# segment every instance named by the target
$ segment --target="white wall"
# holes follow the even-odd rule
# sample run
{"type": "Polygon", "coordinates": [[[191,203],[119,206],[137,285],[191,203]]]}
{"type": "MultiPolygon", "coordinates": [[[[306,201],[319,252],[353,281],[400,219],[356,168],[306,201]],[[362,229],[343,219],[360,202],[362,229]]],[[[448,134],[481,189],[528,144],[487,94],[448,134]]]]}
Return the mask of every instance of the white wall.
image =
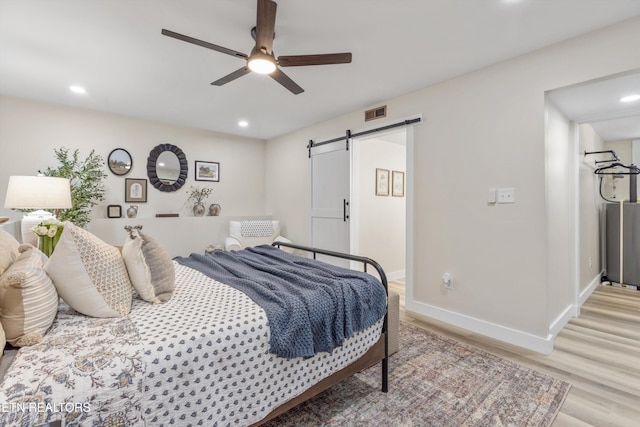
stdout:
{"type": "Polygon", "coordinates": [[[406,149],[404,145],[384,141],[377,139],[369,139],[361,141],[357,141],[358,147],[353,149],[357,151],[358,188],[357,193],[358,213],[356,221],[358,225],[358,249],[357,254],[371,258],[380,263],[390,280],[404,277],[405,263],[405,240],[406,197],[393,197],[390,190],[389,196],[375,196],[375,178],[376,168],[386,169],[390,171],[398,171],[405,172],[406,166],[406,149]]]}
{"type": "Polygon", "coordinates": [[[584,152],[600,151],[605,150],[604,142],[589,124],[583,124],[579,127],[579,147],[578,151],[579,181],[579,260],[578,264],[579,270],[579,294],[582,299],[590,294],[594,284],[600,284],[600,276],[603,269],[603,261],[601,257],[601,212],[603,201],[599,194],[599,178],[594,174],[594,170],[599,166],[594,162],[603,156],[584,156],[584,152]]]}
{"type": "MultiPolygon", "coordinates": [[[[110,173],[106,167],[106,199],[94,208],[93,218],[107,218],[106,206],[110,204],[122,204],[124,213],[129,204],[124,203],[125,178],[146,178],[146,162],[150,151],[159,143],[171,143],[181,148],[188,159],[189,171],[186,185],[176,192],[164,193],[148,185],[146,203],[138,203],[138,219],[152,219],[158,213],[178,213],[182,216],[192,216],[191,205],[186,203],[189,186],[211,187],[213,192],[206,202],[222,204],[221,215],[228,218],[239,216],[260,216],[265,214],[265,191],[264,176],[265,141],[239,137],[86,110],[82,110],[2,96],[0,102],[0,200],[4,202],[9,175],[33,175],[49,166],[56,166],[53,149],[65,146],[71,150],[79,149],[82,156],[87,156],[92,148],[105,159],[114,148],[125,148],[133,157],[133,168],[127,176],[121,177],[110,173]],[[220,162],[220,182],[194,181],[194,164],[196,160],[220,162]]],[[[5,209],[0,204],[0,214],[16,219],[22,218],[20,213],[5,209]]],[[[208,227],[207,218],[198,218],[203,223],[193,229],[191,233],[205,232],[208,227]]],[[[221,236],[212,236],[212,243],[220,243],[221,236]]],[[[199,243],[193,245],[193,250],[202,250],[199,243]]],[[[106,241],[112,236],[101,235],[106,241]]]]}
{"type": "Polygon", "coordinates": [[[548,283],[548,301],[547,312],[549,316],[547,320],[552,327],[563,327],[563,320],[573,312],[576,280],[574,267],[576,257],[575,238],[577,217],[573,209],[574,205],[573,195],[575,191],[575,167],[574,140],[569,120],[547,99],[546,105],[545,126],[546,167],[547,223],[548,246],[547,253],[548,283]]]}
{"type": "MultiPolygon", "coordinates": [[[[434,317],[471,330],[543,352],[551,351],[551,323],[567,310],[554,302],[555,289],[573,285],[554,280],[547,256],[550,246],[548,231],[567,219],[547,216],[545,125],[545,91],[640,67],[640,20],[636,18],[616,26],[561,43],[424,89],[398,98],[379,102],[388,105],[386,123],[422,114],[425,123],[415,127],[413,145],[407,148],[414,156],[408,160],[414,170],[413,189],[413,216],[415,225],[411,231],[414,243],[407,255],[415,270],[406,274],[414,279],[407,284],[407,308],[423,315],[434,317]],[[516,204],[488,206],[486,193],[489,187],[515,187],[516,204]],[[445,291],[440,282],[444,271],[454,273],[454,291],[445,291]]],[[[362,120],[365,109],[267,141],[267,212],[287,222],[291,234],[298,241],[308,240],[309,169],[305,146],[309,139],[322,140],[341,135],[349,128],[354,132],[371,127],[362,120]]],[[[560,253],[558,262],[571,262],[567,255],[560,253]]]]}

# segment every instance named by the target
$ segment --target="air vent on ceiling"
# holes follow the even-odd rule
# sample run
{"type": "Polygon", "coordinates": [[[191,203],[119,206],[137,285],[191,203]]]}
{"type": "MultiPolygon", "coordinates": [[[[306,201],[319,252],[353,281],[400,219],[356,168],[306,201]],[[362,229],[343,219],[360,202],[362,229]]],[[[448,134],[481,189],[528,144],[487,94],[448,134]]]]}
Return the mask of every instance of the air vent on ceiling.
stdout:
{"type": "Polygon", "coordinates": [[[374,108],[374,109],[369,110],[365,111],[365,121],[368,121],[384,117],[386,117],[387,110],[387,106],[385,105],[383,106],[374,108]]]}

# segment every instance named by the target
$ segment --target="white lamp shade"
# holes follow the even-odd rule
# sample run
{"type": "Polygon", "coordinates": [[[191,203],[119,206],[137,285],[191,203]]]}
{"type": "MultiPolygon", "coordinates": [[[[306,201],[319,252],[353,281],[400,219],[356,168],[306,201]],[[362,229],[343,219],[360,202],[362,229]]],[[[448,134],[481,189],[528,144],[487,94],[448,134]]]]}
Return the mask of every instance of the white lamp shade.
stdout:
{"type": "Polygon", "coordinates": [[[72,203],[70,189],[70,183],[68,179],[64,178],[40,176],[10,176],[4,207],[18,209],[67,209],[72,207],[72,203]]]}

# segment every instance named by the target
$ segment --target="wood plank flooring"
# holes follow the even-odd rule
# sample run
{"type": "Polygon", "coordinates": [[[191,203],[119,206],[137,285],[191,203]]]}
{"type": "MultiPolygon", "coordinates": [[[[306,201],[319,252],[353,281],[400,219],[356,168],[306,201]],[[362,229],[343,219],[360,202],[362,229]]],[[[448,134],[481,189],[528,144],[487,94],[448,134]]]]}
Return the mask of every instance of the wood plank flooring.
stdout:
{"type": "Polygon", "coordinates": [[[552,355],[543,355],[470,332],[438,321],[407,313],[405,307],[404,280],[389,283],[389,289],[400,293],[400,319],[416,326],[446,335],[522,365],[547,373],[571,383],[572,387],[552,427],[628,427],[640,427],[640,292],[608,286],[599,286],[581,308],[580,316],[571,320],[556,338],[552,355]]]}

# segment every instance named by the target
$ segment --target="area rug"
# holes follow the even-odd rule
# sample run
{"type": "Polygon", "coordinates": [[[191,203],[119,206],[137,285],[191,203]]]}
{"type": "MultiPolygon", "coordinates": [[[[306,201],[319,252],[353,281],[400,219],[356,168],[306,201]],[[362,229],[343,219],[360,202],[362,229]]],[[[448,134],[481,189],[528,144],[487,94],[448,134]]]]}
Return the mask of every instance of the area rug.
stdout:
{"type": "Polygon", "coordinates": [[[550,426],[570,389],[570,384],[545,374],[519,365],[473,347],[402,322],[400,326],[400,351],[389,358],[389,393],[380,392],[380,364],[376,365],[337,385],[266,424],[270,427],[303,426],[472,426],[476,427],[518,426],[550,426]]]}

